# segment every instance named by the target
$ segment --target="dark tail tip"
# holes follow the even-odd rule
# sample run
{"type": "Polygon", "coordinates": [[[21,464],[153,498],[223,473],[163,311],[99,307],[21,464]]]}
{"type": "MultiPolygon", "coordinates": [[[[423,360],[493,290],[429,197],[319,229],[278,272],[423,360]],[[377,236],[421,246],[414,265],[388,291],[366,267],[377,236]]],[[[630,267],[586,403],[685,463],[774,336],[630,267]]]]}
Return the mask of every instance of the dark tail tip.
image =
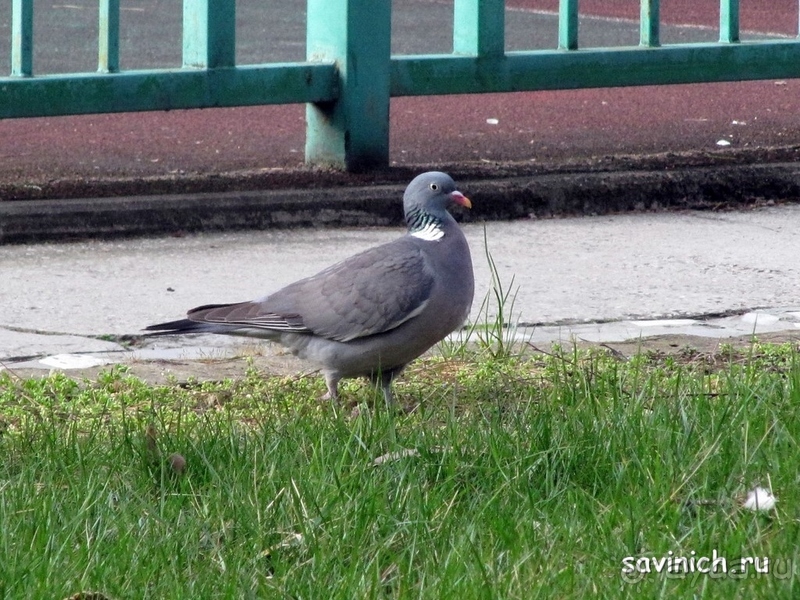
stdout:
{"type": "Polygon", "coordinates": [[[144,328],[144,331],[154,332],[149,335],[164,335],[177,334],[198,333],[208,329],[204,324],[195,322],[188,319],[182,319],[174,321],[151,325],[144,328]]]}

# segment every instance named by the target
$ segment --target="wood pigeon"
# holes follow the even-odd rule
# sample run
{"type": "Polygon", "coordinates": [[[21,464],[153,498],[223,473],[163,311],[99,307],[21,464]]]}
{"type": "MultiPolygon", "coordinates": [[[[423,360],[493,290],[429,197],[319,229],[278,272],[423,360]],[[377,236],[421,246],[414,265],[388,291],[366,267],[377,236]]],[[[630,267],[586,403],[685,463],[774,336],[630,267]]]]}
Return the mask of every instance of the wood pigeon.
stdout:
{"type": "Polygon", "coordinates": [[[459,192],[450,176],[441,172],[426,172],[413,179],[404,193],[404,209],[408,230],[405,235],[391,242],[363,251],[312,276],[298,281],[262,298],[247,302],[201,306],[188,311],[186,319],[153,325],[145,329],[157,334],[218,333],[263,338],[280,343],[300,357],[318,366],[325,377],[328,398],[337,399],[339,379],[364,376],[382,388],[387,404],[392,402],[391,382],[405,366],[463,324],[473,302],[474,280],[470,251],[463,232],[447,210],[454,203],[471,209],[470,200],[459,192]]]}

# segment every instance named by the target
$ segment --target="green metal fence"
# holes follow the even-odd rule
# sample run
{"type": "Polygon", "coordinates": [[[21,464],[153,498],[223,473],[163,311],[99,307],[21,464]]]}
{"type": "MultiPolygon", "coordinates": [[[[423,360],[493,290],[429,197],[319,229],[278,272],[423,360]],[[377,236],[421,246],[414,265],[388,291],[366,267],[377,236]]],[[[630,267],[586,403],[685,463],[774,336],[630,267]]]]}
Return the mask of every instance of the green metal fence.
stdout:
{"type": "Polygon", "coordinates": [[[582,48],[578,37],[578,0],[560,0],[558,44],[554,49],[505,52],[505,8],[503,0],[454,0],[453,49],[451,54],[391,56],[391,0],[307,0],[307,61],[237,66],[235,59],[235,0],[183,0],[182,68],[125,71],[119,69],[120,0],[99,0],[98,72],[37,76],[33,71],[33,0],[12,0],[12,44],[10,77],[0,77],[0,118],[7,118],[268,104],[307,103],[306,162],[356,169],[387,165],[389,148],[389,107],[390,97],[451,94],[526,91],[800,77],[800,43],[797,39],[739,40],[739,0],[720,0],[719,43],[660,44],[659,0],[640,0],[640,45],[628,47],[582,48]]]}

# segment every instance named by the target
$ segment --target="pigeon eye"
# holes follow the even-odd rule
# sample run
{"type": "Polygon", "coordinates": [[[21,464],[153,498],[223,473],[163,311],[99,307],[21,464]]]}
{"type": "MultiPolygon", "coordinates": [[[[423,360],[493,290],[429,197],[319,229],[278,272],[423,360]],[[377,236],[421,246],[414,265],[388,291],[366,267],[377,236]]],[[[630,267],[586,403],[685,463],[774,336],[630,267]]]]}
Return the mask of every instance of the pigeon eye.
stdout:
{"type": "Polygon", "coordinates": [[[439,187],[439,185],[435,183],[431,183],[430,185],[430,189],[433,191],[438,191],[439,187]]]}

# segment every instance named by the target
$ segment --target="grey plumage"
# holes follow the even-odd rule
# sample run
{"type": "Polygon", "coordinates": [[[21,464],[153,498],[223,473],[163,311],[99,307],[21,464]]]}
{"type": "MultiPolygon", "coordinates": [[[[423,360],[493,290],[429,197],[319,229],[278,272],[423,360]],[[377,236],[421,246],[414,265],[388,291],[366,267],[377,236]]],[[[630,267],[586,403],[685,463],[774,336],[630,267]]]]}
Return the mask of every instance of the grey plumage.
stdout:
{"type": "Polygon", "coordinates": [[[403,237],[357,254],[314,275],[291,284],[265,297],[249,302],[202,306],[189,311],[186,319],[149,326],[147,330],[159,335],[210,332],[263,338],[281,343],[297,355],[319,366],[325,376],[329,397],[336,399],[340,378],[365,376],[382,387],[387,402],[391,402],[391,382],[406,365],[463,324],[472,303],[474,284],[470,252],[464,235],[447,209],[453,203],[471,208],[469,200],[456,190],[454,181],[445,173],[429,172],[418,176],[409,184],[404,195],[404,209],[409,231],[403,237]]]}

